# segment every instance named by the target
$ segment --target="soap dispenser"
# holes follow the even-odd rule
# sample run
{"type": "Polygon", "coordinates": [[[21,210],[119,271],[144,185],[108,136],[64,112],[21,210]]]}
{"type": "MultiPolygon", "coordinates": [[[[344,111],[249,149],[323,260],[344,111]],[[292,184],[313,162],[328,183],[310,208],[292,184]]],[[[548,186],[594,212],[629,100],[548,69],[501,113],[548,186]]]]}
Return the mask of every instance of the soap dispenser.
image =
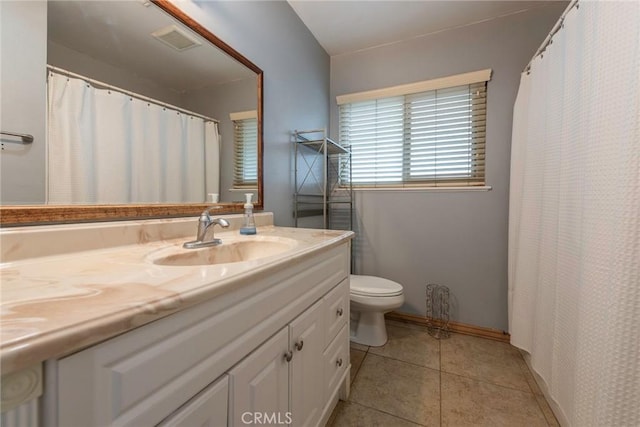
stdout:
{"type": "Polygon", "coordinates": [[[255,221],[253,213],[253,208],[252,199],[253,193],[245,193],[246,201],[244,207],[244,216],[243,225],[240,229],[240,234],[247,235],[252,235],[256,234],[256,230],[255,221]]]}

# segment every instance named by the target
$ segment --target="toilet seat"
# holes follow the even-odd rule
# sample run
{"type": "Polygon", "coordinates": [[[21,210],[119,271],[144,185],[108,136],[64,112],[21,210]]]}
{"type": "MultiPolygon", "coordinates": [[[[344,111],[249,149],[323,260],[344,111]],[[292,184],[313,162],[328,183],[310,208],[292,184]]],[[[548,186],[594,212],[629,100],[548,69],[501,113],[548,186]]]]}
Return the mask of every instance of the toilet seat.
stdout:
{"type": "Polygon", "coordinates": [[[353,295],[379,297],[386,297],[402,295],[403,293],[403,287],[399,284],[390,280],[373,276],[351,275],[350,278],[350,293],[353,295]]]}

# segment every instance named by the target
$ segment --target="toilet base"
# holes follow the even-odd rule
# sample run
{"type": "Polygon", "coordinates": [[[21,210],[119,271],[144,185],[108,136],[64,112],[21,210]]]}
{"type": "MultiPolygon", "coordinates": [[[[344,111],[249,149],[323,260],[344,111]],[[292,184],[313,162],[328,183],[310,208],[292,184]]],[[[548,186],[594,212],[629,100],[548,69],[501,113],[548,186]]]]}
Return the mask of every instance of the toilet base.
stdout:
{"type": "Polygon", "coordinates": [[[350,341],[363,345],[376,347],[385,345],[388,339],[385,323],[384,314],[383,312],[362,311],[355,316],[359,318],[351,320],[356,323],[351,329],[351,334],[350,341]]]}

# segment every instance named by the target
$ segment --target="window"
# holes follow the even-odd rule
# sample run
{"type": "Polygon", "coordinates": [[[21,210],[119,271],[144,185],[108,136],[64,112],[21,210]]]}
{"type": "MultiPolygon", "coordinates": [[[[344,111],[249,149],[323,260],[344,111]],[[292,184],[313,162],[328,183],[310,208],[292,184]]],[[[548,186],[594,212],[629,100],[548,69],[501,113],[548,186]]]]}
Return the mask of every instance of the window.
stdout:
{"type": "Polygon", "coordinates": [[[451,77],[338,97],[340,120],[340,141],[351,149],[351,169],[346,168],[340,179],[347,184],[350,176],[352,185],[365,187],[456,186],[481,186],[485,184],[485,141],[486,83],[490,76],[491,69],[451,77]]]}
{"type": "Polygon", "coordinates": [[[233,187],[237,189],[257,187],[257,160],[258,154],[257,131],[257,116],[256,111],[246,111],[248,112],[232,113],[230,116],[234,126],[234,170],[233,187]]]}

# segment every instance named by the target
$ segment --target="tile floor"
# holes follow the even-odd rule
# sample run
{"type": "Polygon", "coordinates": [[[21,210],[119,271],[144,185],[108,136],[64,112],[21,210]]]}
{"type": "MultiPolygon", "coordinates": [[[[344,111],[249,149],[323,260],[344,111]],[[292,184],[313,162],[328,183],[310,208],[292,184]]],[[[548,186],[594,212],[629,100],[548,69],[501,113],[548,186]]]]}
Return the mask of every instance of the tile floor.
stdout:
{"type": "Polygon", "coordinates": [[[339,402],[327,425],[332,427],[347,426],[456,426],[528,426],[559,426],[518,350],[505,343],[453,333],[450,338],[439,340],[431,337],[422,326],[387,320],[389,340],[384,347],[368,347],[351,343],[351,394],[348,402],[339,402]]]}

